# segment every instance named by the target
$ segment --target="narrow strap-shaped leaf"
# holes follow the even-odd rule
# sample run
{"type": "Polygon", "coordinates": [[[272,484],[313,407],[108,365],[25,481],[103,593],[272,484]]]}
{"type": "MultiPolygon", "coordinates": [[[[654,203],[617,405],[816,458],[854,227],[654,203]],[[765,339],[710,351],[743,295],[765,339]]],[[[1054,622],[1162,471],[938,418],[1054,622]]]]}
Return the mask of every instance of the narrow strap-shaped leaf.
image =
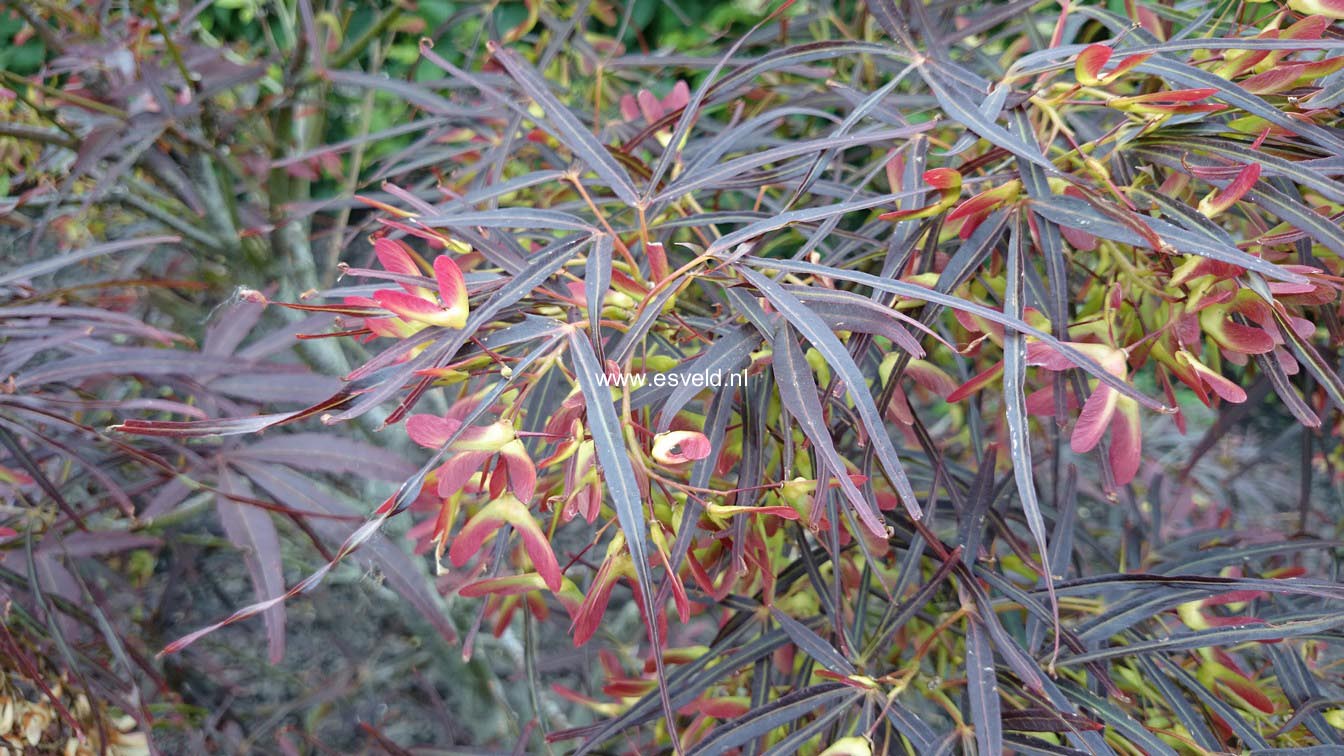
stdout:
{"type": "Polygon", "coordinates": [[[1136,70],[1145,73],[1156,75],[1185,88],[1211,88],[1217,90],[1214,97],[1311,141],[1334,154],[1344,153],[1344,140],[1328,130],[1310,121],[1295,119],[1229,80],[1186,63],[1162,56],[1154,56],[1139,65],[1136,70]]]}
{"type": "Polygon", "coordinates": [[[544,79],[525,60],[491,40],[487,45],[494,59],[500,63],[531,98],[539,104],[548,120],[539,124],[554,135],[561,144],[569,148],[590,168],[609,184],[620,200],[631,206],[638,204],[638,195],[629,176],[620,164],[597,139],[550,90],[544,79]]]}
{"type": "Polygon", "coordinates": [[[833,708],[841,708],[863,695],[860,690],[838,683],[825,683],[792,692],[762,708],[754,710],[739,718],[722,724],[712,730],[691,750],[687,752],[687,756],[697,756],[725,753],[771,731],[814,713],[829,711],[833,708]]]}
{"type": "Polygon", "coordinates": [[[483,339],[483,343],[491,349],[499,349],[544,338],[553,338],[563,329],[564,323],[550,317],[527,314],[521,322],[493,331],[483,339]]]}
{"type": "Polygon", "coordinates": [[[596,236],[596,240],[586,262],[584,283],[589,319],[589,336],[600,358],[603,350],[601,323],[603,306],[610,284],[612,269],[612,257],[614,246],[614,239],[606,233],[596,236]]]}
{"type": "Polygon", "coordinates": [[[1321,420],[1303,398],[1286,373],[1282,365],[1273,353],[1253,355],[1257,365],[1263,375],[1267,377],[1276,394],[1296,420],[1307,428],[1320,428],[1321,420]]]}
{"type": "Polygon", "coordinates": [[[108,427],[108,430],[134,435],[185,438],[195,438],[251,434],[282,423],[290,419],[294,413],[273,413],[248,417],[213,420],[183,421],[162,421],[130,419],[108,427]]]}
{"type": "MultiPolygon", "coordinates": [[[[986,580],[990,585],[1001,590],[1010,600],[1019,601],[1031,614],[1045,621],[1050,621],[1050,614],[1048,610],[1022,593],[1013,583],[992,571],[977,568],[974,573],[978,578],[986,580]]],[[[1078,708],[1050,677],[1038,675],[1039,691],[1058,712],[1068,717],[1079,714],[1078,708]]],[[[1067,732],[1067,737],[1073,745],[1093,754],[1113,754],[1114,750],[1106,744],[1100,733],[1091,729],[1067,732]]],[[[1087,671],[1110,692],[1119,693],[1118,689],[1106,676],[1106,670],[1099,664],[1091,664],[1087,671]]],[[[993,609],[976,606],[983,621],[994,616],[993,609]]],[[[1013,642],[1010,636],[1007,642],[1000,645],[1000,649],[1013,647],[1013,642]]],[[[993,631],[994,623],[986,623],[991,632],[991,640],[997,637],[993,631]]],[[[1079,645],[1071,641],[1071,646],[1079,645]]]]}
{"type": "Polygon", "coordinates": [[[639,314],[608,353],[608,357],[620,364],[624,365],[662,314],[664,305],[678,293],[678,286],[670,285],[664,287],[651,298],[644,299],[640,304],[641,309],[639,314]]]}
{"type": "Polygon", "coordinates": [[[501,209],[417,217],[415,222],[431,228],[460,226],[465,227],[571,230],[596,233],[596,229],[581,217],[560,211],[536,208],[501,208],[501,209]]]}
{"type": "Polygon", "coordinates": [[[1217,243],[1236,247],[1236,242],[1228,232],[1211,219],[1201,213],[1196,209],[1176,199],[1158,193],[1135,189],[1131,194],[1131,198],[1137,201],[1148,201],[1164,216],[1172,220],[1193,233],[1201,233],[1217,243]]]}
{"type": "Polygon", "coordinates": [[[652,648],[651,652],[657,665],[660,696],[669,725],[675,721],[674,712],[668,694],[662,658],[662,646],[659,636],[658,608],[654,604],[655,593],[647,547],[647,531],[644,514],[644,504],[624,440],[624,426],[618,418],[609,387],[601,380],[604,370],[593,349],[592,343],[578,328],[570,331],[568,352],[587,407],[587,426],[593,440],[604,483],[626,542],[639,586],[652,648]]]}
{"type": "Polygon", "coordinates": [[[1322,245],[1340,256],[1344,256],[1344,231],[1337,222],[1321,215],[1301,201],[1295,201],[1287,195],[1264,182],[1247,191],[1246,198],[1257,206],[1261,207],[1290,224],[1293,228],[1303,231],[1322,245]]]}
{"type": "Polygon", "coordinates": [[[1064,746],[1054,744],[1034,736],[1014,732],[1010,732],[1004,735],[1004,744],[1009,747],[1008,752],[1028,756],[1088,756],[1096,751],[1085,751],[1064,746]]]}
{"type": "MultiPolygon", "coordinates": [[[[904,79],[914,66],[907,66],[902,72],[892,77],[887,83],[864,98],[829,135],[833,139],[837,139],[845,136],[889,95],[904,79]]],[[[837,148],[828,146],[814,159],[806,175],[792,193],[787,205],[790,206],[809,189],[820,174],[821,170],[833,158],[837,148]]],[[[862,187],[868,183],[865,181],[855,187],[862,187]]]]}
{"type": "MultiPolygon", "coordinates": [[[[1299,595],[1331,600],[1344,601],[1344,585],[1329,580],[1300,577],[1288,579],[1238,578],[1215,575],[1132,573],[1111,573],[1061,583],[1056,586],[1060,595],[1083,596],[1095,596],[1121,588],[1146,592],[1155,587],[1199,590],[1208,595],[1233,591],[1262,591],[1273,594],[1299,595]]],[[[1209,562],[1210,569],[1226,564],[1237,564],[1281,554],[1289,554],[1317,548],[1338,548],[1338,541],[1311,541],[1303,540],[1278,545],[1275,549],[1240,547],[1226,550],[1226,556],[1209,562]]]]}
{"type": "Polygon", "coordinates": [[[1074,629],[1078,639],[1086,643],[1099,643],[1152,618],[1160,612],[1190,601],[1198,600],[1211,595],[1212,591],[1196,589],[1188,590],[1175,590],[1160,586],[1154,586],[1147,590],[1112,605],[1106,613],[1078,624],[1074,629]]]}
{"type": "MultiPolygon", "coordinates": [[[[809,258],[823,243],[832,243],[833,236],[844,217],[840,215],[832,215],[809,232],[804,244],[796,249],[791,256],[795,259],[809,258]]],[[[845,193],[845,200],[850,201],[864,193],[862,187],[868,186],[876,177],[886,169],[886,162],[882,160],[874,160],[864,174],[849,180],[851,189],[845,193]]],[[[847,258],[846,246],[853,248],[857,244],[846,239],[827,256],[828,262],[847,258]]],[[[884,223],[879,219],[870,222],[856,231],[856,235],[866,237],[861,241],[866,242],[875,240],[875,234],[868,236],[869,229],[882,229],[884,223]]],[[[897,152],[906,150],[911,143],[907,142],[897,152]]],[[[822,183],[822,187],[829,189],[828,184],[822,183]]],[[[795,200],[791,199],[788,205],[792,205],[795,200]]]]}
{"type": "Polygon", "coordinates": [[[1281,176],[1301,185],[1314,189],[1325,197],[1336,202],[1344,202],[1344,184],[1331,178],[1326,173],[1312,169],[1301,161],[1292,161],[1262,150],[1256,150],[1229,137],[1212,137],[1193,134],[1168,134],[1159,132],[1135,141],[1125,152],[1133,148],[1144,149],[1160,149],[1174,157],[1193,151],[1218,156],[1243,164],[1259,163],[1265,176],[1281,176]]]}
{"type": "Polygon", "coordinates": [[[961,512],[957,538],[962,548],[962,559],[968,564],[973,564],[978,558],[984,534],[986,517],[995,499],[995,478],[998,456],[998,446],[991,444],[986,447],[984,454],[978,461],[978,469],[967,493],[967,504],[961,512]]]}
{"type": "Polygon", "coordinates": [[[956,570],[963,579],[961,587],[970,597],[978,617],[993,642],[994,648],[1013,673],[1027,686],[1036,691],[1043,691],[1046,678],[1038,663],[1028,655],[1016,638],[1008,633],[998,616],[987,593],[976,578],[976,574],[983,571],[957,561],[956,570]]]}
{"type": "Polygon", "coordinates": [[[1325,361],[1313,345],[1294,330],[1292,325],[1278,309],[1274,307],[1273,314],[1280,332],[1291,347],[1294,354],[1305,366],[1307,370],[1316,380],[1339,411],[1344,412],[1344,380],[1337,371],[1325,361]]]}
{"type": "Polygon", "coordinates": [[[1062,733],[1079,727],[1096,729],[1102,726],[1098,723],[1078,715],[1055,711],[1050,708],[1039,706],[1033,706],[1022,709],[1009,709],[1002,712],[1002,718],[1005,729],[1023,732],[1053,732],[1062,733]]]}
{"type": "Polygon", "coordinates": [[[722,163],[716,167],[692,173],[672,182],[661,192],[653,198],[653,202],[660,202],[684,195],[702,187],[712,187],[716,182],[728,177],[736,176],[750,169],[769,164],[776,164],[788,158],[906,138],[931,129],[932,122],[895,128],[878,129],[842,137],[829,136],[773,148],[745,155],[722,163]]]}
{"type": "Polygon", "coordinates": [[[913,747],[916,754],[929,753],[934,749],[937,736],[928,724],[921,719],[913,712],[902,706],[893,699],[883,704],[883,713],[894,728],[908,740],[913,747]]]}
{"type": "Polygon", "coordinates": [[[1019,319],[1010,317],[997,310],[957,297],[905,282],[886,279],[860,272],[799,261],[747,257],[743,261],[753,266],[847,280],[910,299],[924,301],[967,312],[1041,340],[1098,379],[1124,395],[1155,411],[1165,412],[1170,411],[1163,405],[1138,391],[1126,381],[1120,379],[1107,371],[1090,358],[1065,343],[1019,319]]]}
{"type": "Polygon", "coordinates": [[[1308,101],[1310,107],[1323,109],[1336,107],[1344,102],[1344,74],[1338,71],[1321,81],[1322,88],[1308,101]]]}
{"type": "Polygon", "coordinates": [[[967,678],[967,693],[970,703],[971,723],[974,727],[978,753],[985,756],[1003,753],[1003,734],[1000,713],[1001,703],[992,647],[988,635],[976,614],[967,615],[967,629],[965,653],[965,666],[967,678]]]}
{"type": "Polygon", "coordinates": [[[162,235],[120,240],[93,245],[77,251],[17,267],[0,274],[0,286],[59,271],[87,259],[152,245],[176,243],[182,239],[177,236],[162,235]]]}
{"type": "MultiPolygon", "coordinates": [[[[961,243],[939,275],[935,288],[938,292],[948,293],[956,289],[972,277],[990,256],[1006,231],[1011,214],[1008,209],[995,210],[985,221],[980,224],[968,239],[961,243]]],[[[932,322],[932,317],[925,316],[925,322],[932,322]]]]}
{"type": "MultiPolygon", "coordinates": [[[[1253,270],[1276,280],[1305,284],[1308,280],[1303,276],[1205,236],[1155,218],[1139,218],[1135,214],[1134,219],[1145,224],[1176,251],[1200,256],[1253,270]]],[[[1145,247],[1149,244],[1140,234],[1094,209],[1085,201],[1070,197],[1053,196],[1049,198],[1035,198],[1031,201],[1032,209],[1050,220],[1065,226],[1126,244],[1145,247]]]]}
{"type": "MultiPolygon", "coordinates": [[[[1173,552],[1173,557],[1153,567],[1149,572],[1164,576],[1198,574],[1204,572],[1215,573],[1230,565],[1242,564],[1255,560],[1319,549],[1333,549],[1338,547],[1338,541],[1322,539],[1295,539],[1290,541],[1208,548],[1173,552]]],[[[1219,578],[1201,576],[1200,580],[1215,580],[1219,578]]],[[[1302,578],[1292,580],[1293,584],[1301,584],[1302,578]]],[[[1078,583],[1086,581],[1072,581],[1078,583]]]]}
{"type": "Polygon", "coordinates": [[[732,312],[743,317],[762,334],[768,337],[773,333],[778,320],[773,313],[767,314],[759,299],[744,287],[731,287],[724,291],[732,312]]]}
{"type": "MultiPolygon", "coordinates": [[[[764,143],[781,118],[800,117],[823,119],[833,118],[830,113],[814,108],[795,106],[783,106],[765,110],[759,114],[728,126],[708,141],[699,145],[694,154],[688,155],[683,172],[699,172],[721,163],[728,152],[738,149],[744,143],[764,143]]],[[[898,123],[893,125],[902,127],[906,124],[898,123]]]]}
{"type": "Polygon", "coordinates": [[[816,287],[788,285],[785,290],[796,296],[807,308],[821,318],[832,331],[854,331],[883,336],[917,360],[926,354],[918,341],[905,327],[907,323],[942,342],[941,337],[918,321],[905,315],[897,310],[877,304],[869,299],[847,291],[816,287]]]}
{"type": "Polygon", "coordinates": [[[781,627],[801,650],[827,669],[837,674],[853,675],[856,671],[853,665],[836,649],[806,625],[785,614],[776,607],[771,607],[771,614],[781,627]]]}
{"type": "MultiPolygon", "coordinates": [[[[710,652],[675,670],[667,677],[674,706],[682,706],[701,695],[717,682],[767,656],[790,642],[787,634],[780,630],[771,630],[748,642],[743,641],[757,624],[744,622],[733,629],[725,631],[711,646],[710,652]]],[[[606,721],[586,734],[584,743],[575,753],[580,754],[586,753],[617,734],[651,719],[658,706],[658,695],[650,692],[621,714],[606,721]]]]}
{"type": "MultiPolygon", "coordinates": [[[[977,109],[982,116],[990,122],[996,121],[1012,88],[1006,84],[998,84],[993,89],[977,109]]],[[[972,146],[979,136],[973,132],[969,131],[959,138],[953,145],[943,152],[941,156],[948,157],[960,155],[972,146]]]]}
{"type": "MultiPolygon", "coordinates": [[[[838,337],[829,329],[796,298],[772,279],[748,268],[738,266],[736,271],[760,291],[781,314],[811,342],[844,383],[868,434],[870,444],[911,517],[915,519],[922,517],[922,512],[909,480],[899,460],[881,414],[874,401],[862,372],[838,337]]],[[[876,522],[866,522],[874,533],[883,538],[887,537],[886,528],[878,517],[876,522]]],[[[838,476],[845,477],[845,467],[835,467],[838,476]]]]}
{"type": "Polygon", "coordinates": [[[1280,733],[1294,729],[1293,721],[1301,721],[1320,741],[1338,746],[1344,744],[1344,735],[1326,721],[1317,707],[1326,702],[1317,681],[1299,655],[1297,650],[1288,644],[1270,644],[1265,647],[1273,661],[1280,686],[1295,712],[1291,720],[1280,727],[1280,733]]]}
{"type": "MultiPolygon", "coordinates": [[[[996,146],[1003,148],[1012,154],[1042,167],[1050,174],[1059,174],[1058,168],[1040,153],[1039,149],[1012,134],[975,108],[968,105],[966,101],[970,99],[961,92],[953,92],[943,83],[936,67],[930,64],[919,65],[919,72],[948,116],[996,146]]],[[[976,93],[977,97],[988,96],[984,93],[976,93]]]]}
{"type": "MultiPolygon", "coordinates": [[[[1005,413],[1009,437],[1009,450],[1019,497],[1027,523],[1038,548],[1055,623],[1056,652],[1058,650],[1059,608],[1050,567],[1046,530],[1035,488],[1034,469],[1030,445],[1031,437],[1025,402],[1026,348],[1024,336],[1020,332],[1005,329],[1003,386],[1005,413]]],[[[1014,220],[1009,242],[1004,301],[1004,313],[1018,319],[1023,318],[1022,287],[1022,271],[1025,264],[1025,254],[1023,249],[1024,219],[1019,214],[1014,220]]]]}
{"type": "MultiPolygon", "coordinates": [[[[739,407],[742,447],[741,459],[738,467],[737,488],[732,503],[739,506],[755,506],[763,494],[759,487],[767,480],[766,466],[769,450],[767,442],[769,409],[774,397],[771,387],[773,382],[769,375],[749,376],[740,396],[741,400],[739,407]]],[[[741,564],[749,525],[749,518],[736,518],[733,524],[733,550],[730,557],[734,564],[741,564]]]]}
{"type": "Polygon", "coordinates": [[[1208,630],[1174,634],[1168,637],[1134,641],[1125,645],[1099,649],[1061,658],[1059,664],[1071,666],[1094,660],[1104,660],[1157,651],[1171,652],[1218,646],[1226,646],[1255,641],[1270,641],[1316,634],[1344,626],[1344,611],[1317,613],[1308,617],[1268,621],[1232,627],[1221,627],[1208,630]]]}
{"type": "MultiPolygon", "coordinates": [[[[842,717],[852,713],[852,707],[860,702],[861,694],[854,696],[853,703],[847,707],[843,705],[835,708],[821,710],[816,718],[804,725],[798,727],[781,739],[770,746],[769,751],[770,756],[793,756],[809,742],[829,729],[842,717]]],[[[839,756],[850,752],[842,751],[831,756],[839,756]]],[[[864,739],[858,739],[860,743],[868,744],[864,739]]]]}
{"type": "Polygon", "coordinates": [[[512,234],[487,234],[475,227],[458,225],[453,228],[454,233],[463,241],[479,252],[491,263],[509,275],[517,275],[527,267],[524,259],[527,255],[512,234]]]}
{"type": "MultiPolygon", "coordinates": [[[[383,75],[352,70],[322,70],[322,79],[333,84],[369,89],[381,90],[397,97],[400,101],[415,105],[425,112],[438,116],[481,117],[482,113],[478,108],[469,108],[452,102],[438,95],[429,87],[383,75]]],[[[406,125],[422,129],[444,121],[427,119],[406,125]]],[[[392,129],[380,133],[383,139],[401,133],[392,129]]],[[[339,145],[328,145],[327,149],[344,146],[346,142],[339,145]]],[[[358,144],[359,140],[350,140],[349,144],[358,144]]],[[[368,138],[373,138],[379,134],[370,134],[368,138]]]]}
{"type": "Polygon", "coordinates": [[[896,193],[822,206],[784,212],[752,223],[717,239],[706,250],[706,254],[719,255],[768,232],[773,231],[793,225],[810,223],[847,213],[874,208],[892,203],[900,199],[918,194],[920,190],[896,193]]]}
{"type": "MultiPolygon", "coordinates": [[[[1078,508],[1077,483],[1077,469],[1072,465],[1068,465],[1065,482],[1056,502],[1056,515],[1052,524],[1053,538],[1050,545],[1049,558],[1049,569],[1052,576],[1065,577],[1073,551],[1075,527],[1078,508]]],[[[1045,625],[1034,615],[1028,618],[1026,648],[1029,653],[1035,654],[1044,637],[1045,625]]]]}
{"type": "MultiPolygon", "coordinates": [[[[229,494],[237,494],[251,498],[251,487],[244,478],[226,466],[221,465],[219,481],[219,495],[215,496],[218,514],[228,540],[240,549],[258,599],[262,601],[282,595],[285,591],[281,562],[279,537],[270,513],[260,508],[234,500],[229,494]]],[[[284,656],[286,615],[283,604],[278,603],[262,613],[268,639],[269,657],[271,663],[279,663],[284,656]]]]}
{"type": "MultiPolygon", "coordinates": [[[[1170,706],[1179,720],[1199,746],[1212,753],[1220,752],[1223,748],[1209,729],[1204,717],[1197,712],[1186,697],[1165,674],[1160,671],[1151,657],[1140,655],[1134,658],[1144,674],[1144,681],[1153,686],[1161,693],[1164,699],[1164,705],[1170,706]]],[[[1272,650],[1277,647],[1277,643],[1268,647],[1272,650]]]]}
{"type": "Polygon", "coordinates": [[[707,74],[691,96],[678,119],[666,147],[653,168],[646,191],[643,196],[647,202],[670,167],[674,158],[681,153],[682,147],[694,121],[719,74],[737,52],[760,28],[786,10],[792,4],[791,0],[782,4],[766,17],[761,19],[748,33],[742,36],[721,56],[712,70],[707,74]]]}
{"type": "Polygon", "coordinates": [[[895,0],[869,0],[866,6],[873,19],[891,39],[896,40],[900,39],[903,33],[902,22],[903,17],[896,4],[895,0]]]}
{"type": "Polygon", "coordinates": [[[1060,686],[1065,696],[1074,702],[1090,711],[1093,717],[1107,725],[1152,756],[1177,756],[1177,752],[1124,711],[1116,707],[1108,700],[1097,695],[1070,682],[1062,681],[1060,686]]]}
{"type": "Polygon", "coordinates": [[[713,86],[713,97],[730,96],[735,87],[745,84],[765,72],[818,60],[832,60],[848,56],[871,55],[875,57],[892,59],[904,63],[911,62],[910,57],[888,44],[877,42],[862,42],[846,40],[821,40],[792,46],[765,54],[727,75],[713,86]]]}
{"type": "Polygon", "coordinates": [[[623,424],[619,421],[609,388],[601,378],[605,373],[589,341],[577,329],[570,333],[568,351],[573,363],[573,368],[587,407],[588,428],[592,436],[606,489],[614,507],[642,588],[646,591],[652,584],[648,573],[647,538],[643,502],[624,441],[623,424]]]}
{"type": "Polygon", "coordinates": [[[1248,722],[1236,709],[1207,689],[1204,684],[1179,665],[1162,655],[1154,655],[1153,659],[1170,675],[1184,687],[1196,695],[1209,709],[1215,715],[1241,739],[1243,747],[1254,748],[1268,748],[1268,744],[1261,735],[1257,727],[1248,722]]]}
{"type": "MultiPolygon", "coordinates": [[[[701,374],[707,376],[735,374],[749,363],[751,351],[760,345],[759,337],[752,329],[745,327],[722,337],[706,349],[702,355],[684,367],[683,375],[701,374]]],[[[671,429],[671,424],[677,413],[697,394],[704,390],[704,386],[698,386],[688,380],[678,385],[660,407],[660,417],[657,432],[661,433],[671,429]]]]}
{"type": "MultiPolygon", "coordinates": [[[[719,392],[714,395],[707,412],[704,432],[712,449],[721,449],[734,404],[732,392],[719,392]]],[[[681,567],[697,528],[696,526],[703,504],[694,498],[688,498],[680,529],[673,544],[671,557],[673,574],[681,567]]],[[[718,455],[713,454],[696,462],[691,475],[690,485],[700,489],[708,487],[718,460],[718,455]]]]}
{"type": "MultiPolygon", "coordinates": [[[[1037,236],[1045,262],[1050,295],[1046,302],[1046,311],[1051,322],[1053,334],[1062,340],[1067,338],[1068,320],[1068,282],[1067,277],[1068,263],[1061,233],[1056,223],[1038,215],[1036,224],[1037,236]]],[[[1028,196],[1035,198],[1048,196],[1053,194],[1044,171],[1030,161],[1018,160],[1018,171],[1028,196]]],[[[1032,129],[1026,109],[1018,108],[1011,111],[1009,124],[1012,131],[1024,140],[1032,137],[1032,129]]]]}
{"type": "Polygon", "coordinates": [[[1261,749],[1253,749],[1246,752],[1250,756],[1334,756],[1341,752],[1339,745],[1332,743],[1325,745],[1320,745],[1289,747],[1269,747],[1261,749]]]}
{"type": "Polygon", "coordinates": [[[846,473],[847,468],[835,447],[823,414],[816,384],[810,369],[787,321],[781,321],[772,337],[774,373],[783,408],[796,420],[824,464],[836,473],[836,478],[845,496],[868,528],[885,536],[885,525],[875,504],[866,499],[846,473]]]}

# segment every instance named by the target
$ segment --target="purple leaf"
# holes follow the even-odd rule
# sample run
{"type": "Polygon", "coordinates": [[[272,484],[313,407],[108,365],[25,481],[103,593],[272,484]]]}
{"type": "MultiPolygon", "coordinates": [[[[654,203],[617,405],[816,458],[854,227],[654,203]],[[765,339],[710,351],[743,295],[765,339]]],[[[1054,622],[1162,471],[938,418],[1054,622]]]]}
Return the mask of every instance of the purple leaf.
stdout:
{"type": "MultiPolygon", "coordinates": [[[[923,516],[920,505],[902,465],[862,372],[838,337],[794,296],[769,277],[745,267],[737,267],[737,272],[759,290],[822,355],[845,385],[878,459],[910,516],[915,520],[923,516]]],[[[859,512],[871,530],[880,538],[886,537],[886,526],[875,507],[860,507],[859,512]]],[[[844,466],[836,468],[838,477],[845,477],[844,466]]]]}
{"type": "Polygon", "coordinates": [[[773,339],[775,381],[778,387],[782,406],[793,416],[826,466],[833,470],[843,493],[865,525],[873,532],[885,534],[885,523],[875,503],[867,501],[848,474],[848,469],[836,449],[827,427],[820,402],[818,388],[806,361],[787,322],[781,321],[773,339]]]}
{"type": "MultiPolygon", "coordinates": [[[[285,591],[278,534],[269,513],[262,509],[230,499],[227,494],[252,497],[251,486],[236,473],[225,467],[221,469],[218,486],[222,493],[216,496],[217,511],[228,539],[243,552],[243,558],[258,599],[264,601],[283,596],[285,591]]],[[[283,659],[285,643],[285,611],[283,603],[277,603],[262,612],[268,638],[269,658],[272,663],[278,663],[283,659]]]]}
{"type": "Polygon", "coordinates": [[[107,555],[137,549],[158,547],[163,541],[153,536],[123,531],[75,531],[58,537],[47,536],[37,548],[37,553],[49,555],[55,558],[66,556],[77,558],[107,555]]]}
{"type": "Polygon", "coordinates": [[[415,473],[415,466],[396,454],[361,442],[324,433],[293,433],[266,438],[248,444],[230,454],[231,459],[284,464],[302,470],[333,473],[343,475],[353,472],[364,477],[395,482],[401,482],[415,473]]]}
{"type": "Polygon", "coordinates": [[[193,489],[185,483],[181,476],[174,476],[159,486],[157,492],[138,516],[147,522],[170,511],[178,506],[191,494],[193,489]]]}
{"type": "Polygon", "coordinates": [[[992,647],[988,636],[977,615],[972,614],[967,617],[967,629],[965,663],[967,678],[967,693],[970,700],[971,723],[974,727],[978,754],[1003,754],[1002,725],[1000,714],[1000,699],[992,647]]]}
{"type": "Polygon", "coordinates": [[[582,125],[569,109],[552,94],[546,82],[531,65],[509,50],[499,47],[497,43],[489,42],[488,48],[496,61],[500,63],[529,96],[540,105],[547,119],[539,124],[552,134],[610,186],[620,200],[633,207],[639,201],[633,185],[626,171],[589,130],[582,125]]]}
{"type": "MultiPolygon", "coordinates": [[[[365,566],[377,566],[390,586],[432,625],[448,644],[457,643],[457,634],[438,596],[429,590],[430,580],[405,552],[387,539],[370,539],[356,558],[365,566]]],[[[236,468],[277,500],[308,511],[319,511],[334,515],[357,514],[354,509],[319,489],[310,479],[283,467],[242,461],[236,468]]],[[[349,535],[347,526],[332,520],[312,520],[313,527],[325,538],[339,543],[349,535]]]]}
{"type": "Polygon", "coordinates": [[[132,249],[161,244],[168,244],[180,241],[180,236],[151,236],[141,238],[121,240],[92,246],[75,252],[12,269],[0,275],[0,286],[59,271],[86,259],[132,249]]]}
{"type": "Polygon", "coordinates": [[[259,371],[250,373],[225,376],[211,380],[208,384],[210,388],[228,396],[260,404],[285,403],[298,403],[309,405],[340,390],[340,382],[333,378],[306,372],[259,371]]]}
{"type": "Polygon", "coordinates": [[[234,353],[238,347],[259,321],[265,309],[265,304],[246,300],[240,300],[222,309],[216,316],[213,323],[206,329],[202,347],[203,354],[215,356],[226,356],[234,353]]]}
{"type": "Polygon", "coordinates": [[[151,421],[128,419],[119,424],[110,426],[108,430],[134,435],[185,438],[238,435],[258,432],[291,418],[294,413],[274,413],[241,418],[196,421],[151,421]]]}
{"type": "Polygon", "coordinates": [[[82,355],[50,362],[18,376],[16,383],[21,388],[57,382],[70,382],[92,377],[135,375],[169,375],[202,376],[234,370],[239,366],[206,359],[194,352],[149,348],[118,348],[90,355],[82,355]]]}

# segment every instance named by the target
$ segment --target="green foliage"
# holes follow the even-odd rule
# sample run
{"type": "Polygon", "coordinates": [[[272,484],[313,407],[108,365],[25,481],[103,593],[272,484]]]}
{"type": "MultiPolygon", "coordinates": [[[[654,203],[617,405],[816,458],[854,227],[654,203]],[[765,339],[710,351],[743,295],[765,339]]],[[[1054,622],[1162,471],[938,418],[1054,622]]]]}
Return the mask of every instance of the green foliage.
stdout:
{"type": "Polygon", "coordinates": [[[19,16],[8,14],[0,17],[0,70],[6,70],[19,75],[28,75],[34,73],[41,65],[45,57],[46,51],[40,39],[33,36],[30,29],[19,16]]]}

